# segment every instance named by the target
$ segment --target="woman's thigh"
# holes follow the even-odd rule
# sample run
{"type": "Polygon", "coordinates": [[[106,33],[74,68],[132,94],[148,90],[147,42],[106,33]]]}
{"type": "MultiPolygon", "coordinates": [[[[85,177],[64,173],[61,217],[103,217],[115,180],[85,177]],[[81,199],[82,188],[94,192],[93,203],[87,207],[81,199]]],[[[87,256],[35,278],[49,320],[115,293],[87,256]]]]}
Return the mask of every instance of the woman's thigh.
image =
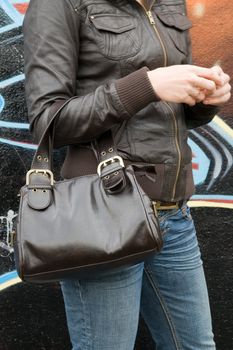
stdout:
{"type": "Polygon", "coordinates": [[[161,226],[164,233],[164,245],[163,250],[145,263],[142,290],[141,311],[155,341],[157,350],[215,350],[215,345],[213,339],[210,310],[206,283],[195,230],[188,206],[181,209],[183,210],[169,211],[160,213],[161,226]]]}
{"type": "Polygon", "coordinates": [[[64,280],[60,282],[64,300],[68,327],[73,350],[133,350],[137,332],[140,304],[141,289],[143,270],[143,262],[134,266],[106,271],[102,273],[98,273],[87,280],[64,280]]]}

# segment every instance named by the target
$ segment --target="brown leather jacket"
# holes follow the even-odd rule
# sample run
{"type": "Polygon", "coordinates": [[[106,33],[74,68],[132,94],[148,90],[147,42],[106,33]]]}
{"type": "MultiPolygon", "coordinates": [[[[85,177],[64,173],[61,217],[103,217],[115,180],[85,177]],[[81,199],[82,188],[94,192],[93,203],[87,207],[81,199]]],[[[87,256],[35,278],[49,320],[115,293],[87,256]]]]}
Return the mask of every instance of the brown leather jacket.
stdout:
{"type": "Polygon", "coordinates": [[[55,147],[69,145],[66,159],[62,171],[63,176],[67,178],[82,174],[82,151],[90,149],[90,142],[108,129],[112,129],[118,152],[126,161],[137,164],[138,174],[147,181],[145,189],[152,198],[165,201],[175,201],[190,197],[194,190],[191,161],[192,154],[187,142],[188,129],[207,123],[212,119],[218,109],[212,106],[207,107],[201,104],[192,107],[182,104],[169,103],[159,100],[153,90],[147,75],[147,70],[170,65],[191,63],[190,39],[188,30],[192,25],[186,15],[185,3],[181,0],[147,0],[144,7],[135,0],[31,0],[23,24],[26,98],[31,129],[37,142],[48,122],[49,110],[54,101],[75,96],[61,112],[56,123],[55,136],[55,147]]]}

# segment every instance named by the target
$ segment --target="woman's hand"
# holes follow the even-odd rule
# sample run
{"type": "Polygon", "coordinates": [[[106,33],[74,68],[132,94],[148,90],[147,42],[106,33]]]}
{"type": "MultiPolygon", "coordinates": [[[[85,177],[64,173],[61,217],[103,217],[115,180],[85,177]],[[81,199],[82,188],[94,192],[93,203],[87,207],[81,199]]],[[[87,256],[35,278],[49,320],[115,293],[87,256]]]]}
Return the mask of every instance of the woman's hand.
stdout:
{"type": "Polygon", "coordinates": [[[229,75],[225,74],[220,66],[215,66],[211,68],[213,70],[218,74],[222,81],[222,83],[216,85],[216,89],[211,93],[206,92],[206,96],[204,100],[203,99],[203,103],[209,105],[207,104],[213,105],[220,106],[225,103],[230,99],[231,95],[231,86],[229,83],[230,79],[229,75]]]}
{"type": "Polygon", "coordinates": [[[172,66],[159,68],[148,72],[147,74],[156,94],[163,100],[168,102],[185,103],[191,106],[195,105],[198,102],[205,101],[206,104],[212,104],[212,102],[223,100],[223,94],[226,99],[226,87],[222,90],[225,85],[227,85],[226,80],[226,76],[229,78],[224,72],[220,73],[220,71],[214,67],[210,68],[205,68],[192,65],[176,65],[172,66]]]}

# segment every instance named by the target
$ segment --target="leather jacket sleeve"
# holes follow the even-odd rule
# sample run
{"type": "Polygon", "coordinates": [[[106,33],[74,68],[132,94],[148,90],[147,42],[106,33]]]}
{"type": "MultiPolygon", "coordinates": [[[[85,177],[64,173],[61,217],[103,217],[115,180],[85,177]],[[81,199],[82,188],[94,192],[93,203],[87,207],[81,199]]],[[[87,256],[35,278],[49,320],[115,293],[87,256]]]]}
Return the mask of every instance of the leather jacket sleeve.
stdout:
{"type": "Polygon", "coordinates": [[[194,106],[184,105],[185,115],[186,124],[188,129],[192,129],[206,124],[210,122],[219,111],[220,109],[219,107],[210,105],[205,105],[202,103],[198,103],[194,106]]]}
{"type": "MultiPolygon", "coordinates": [[[[79,47],[80,15],[69,0],[31,0],[23,22],[25,89],[27,107],[30,126],[35,142],[38,142],[48,122],[50,106],[57,100],[66,99],[76,96],[76,88],[78,71],[79,47]]],[[[62,109],[56,121],[54,137],[54,147],[90,141],[108,129],[130,117],[139,110],[143,108],[150,102],[156,99],[150,82],[141,77],[147,77],[146,71],[149,70],[145,67],[133,73],[135,79],[122,78],[118,80],[118,86],[114,80],[98,87],[91,93],[73,99],[62,109]],[[145,100],[132,96],[128,96],[128,104],[121,100],[120,95],[129,90],[128,81],[138,87],[138,96],[145,94],[145,100]],[[142,80],[146,86],[142,86],[142,80]]]]}

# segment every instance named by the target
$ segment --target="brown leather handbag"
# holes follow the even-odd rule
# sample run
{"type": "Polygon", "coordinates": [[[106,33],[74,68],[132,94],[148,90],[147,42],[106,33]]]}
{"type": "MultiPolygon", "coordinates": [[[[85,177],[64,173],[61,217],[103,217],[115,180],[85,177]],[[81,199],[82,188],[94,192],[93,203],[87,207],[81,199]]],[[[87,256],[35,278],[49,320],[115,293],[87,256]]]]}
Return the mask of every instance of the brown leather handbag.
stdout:
{"type": "Polygon", "coordinates": [[[124,167],[123,159],[118,155],[113,144],[112,134],[108,130],[94,145],[98,158],[99,165],[96,173],[55,182],[52,170],[53,135],[55,118],[69,100],[64,101],[58,101],[51,106],[50,122],[40,141],[30,169],[26,176],[26,185],[21,188],[20,204],[17,222],[17,229],[14,247],[16,267],[20,278],[24,281],[38,283],[56,281],[68,278],[80,278],[89,276],[97,270],[109,268],[120,265],[134,264],[145,259],[149,255],[159,251],[162,246],[162,239],[158,219],[153,210],[150,200],[137,183],[132,166],[124,167]]]}

